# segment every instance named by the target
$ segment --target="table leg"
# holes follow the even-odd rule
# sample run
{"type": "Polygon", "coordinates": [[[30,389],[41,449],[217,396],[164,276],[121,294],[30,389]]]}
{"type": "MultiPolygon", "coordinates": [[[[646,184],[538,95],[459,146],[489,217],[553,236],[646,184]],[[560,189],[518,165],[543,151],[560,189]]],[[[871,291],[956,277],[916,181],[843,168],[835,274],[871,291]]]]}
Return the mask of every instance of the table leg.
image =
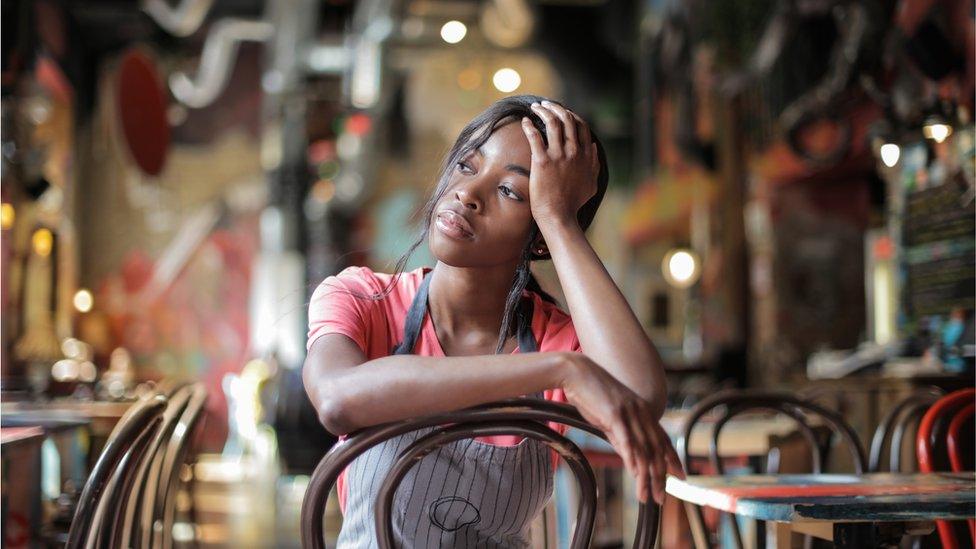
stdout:
{"type": "Polygon", "coordinates": [[[790,523],[778,522],[767,522],[766,525],[767,530],[772,529],[772,541],[774,549],[791,549],[792,543],[792,528],[790,523]]]}

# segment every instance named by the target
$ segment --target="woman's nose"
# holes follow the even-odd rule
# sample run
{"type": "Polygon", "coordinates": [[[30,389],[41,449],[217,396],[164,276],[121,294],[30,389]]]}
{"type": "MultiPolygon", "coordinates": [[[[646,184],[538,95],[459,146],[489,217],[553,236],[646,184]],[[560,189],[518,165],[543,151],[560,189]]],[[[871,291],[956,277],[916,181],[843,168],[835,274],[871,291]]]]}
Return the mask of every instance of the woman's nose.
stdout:
{"type": "Polygon", "coordinates": [[[455,194],[457,200],[466,208],[476,211],[480,211],[483,205],[475,189],[471,188],[471,185],[461,185],[456,189],[455,194]]]}

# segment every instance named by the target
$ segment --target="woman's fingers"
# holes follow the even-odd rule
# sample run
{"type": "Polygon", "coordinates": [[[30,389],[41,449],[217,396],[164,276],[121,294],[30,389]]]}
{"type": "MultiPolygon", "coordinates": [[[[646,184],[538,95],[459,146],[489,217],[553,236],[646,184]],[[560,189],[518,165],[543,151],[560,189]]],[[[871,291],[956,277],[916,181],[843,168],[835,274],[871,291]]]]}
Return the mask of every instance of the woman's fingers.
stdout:
{"type": "Polygon", "coordinates": [[[563,129],[565,133],[565,141],[563,145],[565,156],[571,158],[575,157],[580,148],[580,144],[577,134],[577,124],[576,120],[567,109],[558,104],[547,101],[543,101],[542,106],[555,113],[562,123],[563,129]]]}
{"type": "Polygon", "coordinates": [[[649,494],[649,464],[647,458],[647,439],[633,413],[627,413],[628,417],[622,418],[626,427],[634,448],[635,462],[635,476],[637,483],[637,492],[638,496],[641,501],[647,501],[649,494]]]}
{"type": "Polygon", "coordinates": [[[548,142],[548,151],[551,157],[560,159],[563,155],[563,126],[553,112],[539,104],[532,104],[531,108],[545,123],[548,142]]]}
{"type": "Polygon", "coordinates": [[[671,443],[670,439],[664,431],[660,429],[661,432],[666,441],[665,456],[668,466],[668,473],[682,479],[686,477],[685,472],[679,456],[671,443]]]}
{"type": "Polygon", "coordinates": [[[667,469],[665,454],[669,441],[665,440],[661,440],[657,430],[652,427],[648,429],[648,436],[652,439],[653,449],[651,457],[651,482],[655,500],[661,505],[664,500],[667,469]]]}
{"type": "Polygon", "coordinates": [[[575,118],[578,125],[578,132],[581,145],[585,146],[593,142],[592,134],[587,123],[578,115],[575,112],[569,111],[571,115],[575,118]]]}
{"type": "Polygon", "coordinates": [[[636,461],[632,445],[628,443],[628,437],[625,429],[622,423],[618,422],[608,434],[609,441],[624,461],[624,464],[630,474],[636,477],[636,461]]]}
{"type": "Polygon", "coordinates": [[[531,153],[533,158],[542,158],[542,156],[546,154],[545,146],[540,133],[534,125],[533,125],[528,117],[523,117],[521,122],[523,131],[529,141],[531,153]]]}
{"type": "Polygon", "coordinates": [[[656,423],[650,413],[640,405],[635,405],[632,409],[629,420],[635,439],[635,444],[639,445],[638,458],[639,462],[638,467],[642,474],[644,482],[648,484],[654,500],[659,503],[663,503],[664,485],[666,470],[665,450],[655,428],[656,423]]]}

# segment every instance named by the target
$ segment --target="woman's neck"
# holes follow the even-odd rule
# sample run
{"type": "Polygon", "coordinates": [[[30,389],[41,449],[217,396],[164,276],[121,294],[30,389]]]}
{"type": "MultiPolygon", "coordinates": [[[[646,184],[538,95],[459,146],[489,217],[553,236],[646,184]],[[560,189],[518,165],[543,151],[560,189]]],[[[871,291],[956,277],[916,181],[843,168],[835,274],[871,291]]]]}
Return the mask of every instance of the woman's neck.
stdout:
{"type": "Polygon", "coordinates": [[[465,338],[482,334],[488,334],[496,338],[500,328],[506,301],[512,286],[515,272],[515,266],[503,266],[488,268],[456,268],[438,261],[432,272],[428,298],[430,315],[439,333],[452,338],[458,337],[465,338]]]}

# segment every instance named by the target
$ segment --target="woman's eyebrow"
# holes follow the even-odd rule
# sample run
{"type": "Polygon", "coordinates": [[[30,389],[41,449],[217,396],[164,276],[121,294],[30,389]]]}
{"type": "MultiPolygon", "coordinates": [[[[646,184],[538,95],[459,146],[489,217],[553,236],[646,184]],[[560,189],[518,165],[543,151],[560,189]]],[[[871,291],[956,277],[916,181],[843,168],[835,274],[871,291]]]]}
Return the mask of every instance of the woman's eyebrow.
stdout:
{"type": "MultiPolygon", "coordinates": [[[[514,164],[509,164],[505,166],[505,170],[521,175],[525,177],[530,177],[530,173],[528,169],[520,165],[514,164]]],[[[477,147],[473,152],[479,156],[483,158],[485,154],[481,147],[477,147]]]]}

